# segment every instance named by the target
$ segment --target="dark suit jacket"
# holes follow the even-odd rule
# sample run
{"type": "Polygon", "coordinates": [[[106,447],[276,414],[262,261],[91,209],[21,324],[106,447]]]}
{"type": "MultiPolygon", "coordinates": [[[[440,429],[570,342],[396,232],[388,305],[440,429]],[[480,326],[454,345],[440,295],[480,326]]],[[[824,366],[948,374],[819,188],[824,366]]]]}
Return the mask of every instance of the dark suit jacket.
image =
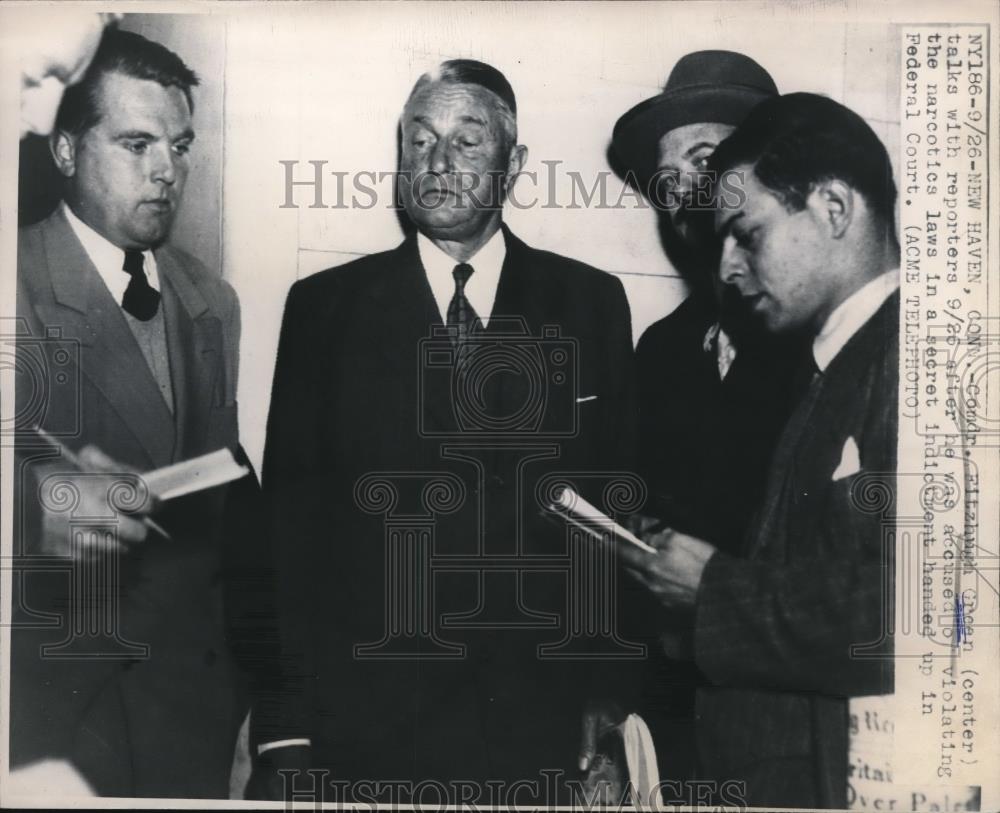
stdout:
{"type": "MultiPolygon", "coordinates": [[[[491,321],[478,340],[502,348],[466,378],[455,373],[448,339],[438,339],[431,351],[420,344],[441,321],[412,236],[398,247],[301,280],[290,290],[283,322],[269,420],[263,479],[279,566],[287,663],[304,662],[300,678],[262,699],[255,713],[258,740],[311,736],[315,763],[339,779],[535,779],[542,768],[568,768],[577,754],[582,696],[589,691],[589,661],[540,658],[536,647],[560,641],[567,630],[566,572],[526,572],[528,557],[567,557],[566,527],[539,518],[536,489],[548,473],[565,471],[581,489],[627,467],[634,432],[629,311],[619,280],[574,261],[530,248],[504,229],[507,251],[491,321]],[[425,619],[441,642],[467,647],[443,660],[428,657],[446,650],[424,639],[410,639],[410,654],[357,655],[355,646],[380,642],[387,634],[387,616],[409,587],[434,599],[425,619]],[[412,577],[389,581],[386,545],[394,524],[420,527],[408,543],[412,577]],[[511,569],[478,573],[467,562],[481,555],[505,557],[511,569]],[[418,556],[421,532],[436,557],[432,573],[418,556]],[[446,480],[438,505],[422,487],[435,478],[446,480]],[[500,316],[522,318],[529,335],[503,334],[515,327],[500,316]],[[460,425],[456,407],[489,413],[460,425]],[[538,377],[510,373],[518,365],[537,368],[538,377]],[[372,473],[390,486],[359,485],[372,473]],[[490,437],[476,441],[476,428],[494,429],[490,437]]],[[[423,622],[412,616],[401,624],[411,632],[423,622]]]]}
{"type": "Polygon", "coordinates": [[[647,328],[636,349],[639,416],[639,470],[650,488],[650,513],[668,520],[672,526],[710,542],[728,553],[739,553],[749,522],[763,495],[766,473],[777,437],[792,407],[791,388],[798,343],[751,335],[743,341],[725,378],[719,379],[715,353],[703,349],[706,332],[717,320],[715,306],[692,294],[670,314],[647,328]]]}
{"type": "MultiPolygon", "coordinates": [[[[15,478],[15,551],[22,581],[15,593],[15,627],[13,636],[11,750],[15,764],[50,755],[71,759],[102,795],[186,797],[226,797],[235,736],[245,710],[223,625],[222,565],[224,514],[235,493],[255,488],[248,477],[237,489],[221,487],[168,502],[156,518],[174,539],[169,542],[154,534],[118,560],[118,574],[97,591],[84,589],[83,599],[98,617],[118,606],[118,629],[98,644],[79,639],[55,654],[110,652],[111,658],[40,656],[41,647],[58,645],[82,619],[78,604],[71,604],[75,580],[66,569],[70,560],[39,557],[39,483],[72,469],[29,431],[35,421],[75,451],[89,442],[128,466],[144,471],[225,447],[238,451],[236,388],[239,332],[239,305],[230,287],[190,256],[166,247],[156,250],[176,412],[171,413],[120,310],[60,210],[45,221],[20,231],[17,310],[23,335],[17,348],[22,371],[41,370],[39,376],[19,375],[16,384],[19,425],[15,478]],[[57,626],[39,625],[44,612],[57,626]]],[[[75,571],[94,575],[97,567],[75,571]]]]}
{"type": "Polygon", "coordinates": [[[695,639],[697,664],[715,686],[698,692],[698,753],[710,779],[746,781],[748,805],[770,807],[847,807],[847,698],[892,692],[893,672],[891,640],[882,641],[887,609],[892,606],[891,531],[896,465],[899,295],[895,293],[853,337],[811,387],[783,430],[771,468],[762,511],[750,536],[749,561],[718,554],[708,563],[697,599],[695,639]],[[861,470],[833,479],[850,438],[857,448],[861,470]]]}
{"type": "MultiPolygon", "coordinates": [[[[708,541],[727,553],[739,553],[763,493],[767,470],[778,435],[792,407],[792,380],[799,343],[754,334],[746,335],[724,380],[719,378],[715,353],[704,350],[705,335],[718,318],[715,302],[695,292],[667,316],[650,326],[637,344],[636,361],[640,443],[638,447],[639,471],[650,489],[646,513],[664,519],[670,526],[708,541]]],[[[693,726],[696,686],[705,682],[693,663],[669,660],[652,644],[639,708],[655,739],[663,778],[688,779],[696,769],[693,726]]],[[[641,616],[652,626],[644,635],[652,641],[670,619],[651,605],[641,616]]]]}

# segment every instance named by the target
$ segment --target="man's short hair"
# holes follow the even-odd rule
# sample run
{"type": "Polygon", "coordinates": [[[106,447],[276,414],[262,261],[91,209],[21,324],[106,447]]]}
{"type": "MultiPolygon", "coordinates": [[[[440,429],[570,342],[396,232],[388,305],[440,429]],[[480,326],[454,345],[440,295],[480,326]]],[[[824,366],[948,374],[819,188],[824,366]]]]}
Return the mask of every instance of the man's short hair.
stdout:
{"type": "Polygon", "coordinates": [[[98,91],[102,77],[106,74],[117,72],[137,79],[154,81],[166,88],[176,87],[182,90],[192,113],[194,109],[191,88],[199,84],[198,77],[177,54],[160,44],[132,32],[109,28],[104,33],[97,51],[82,80],[65,91],[56,119],[56,129],[79,135],[97,124],[100,119],[98,91]]]}
{"type": "Polygon", "coordinates": [[[418,79],[411,92],[407,102],[425,86],[434,82],[476,85],[490,91],[495,101],[495,107],[503,122],[510,146],[517,142],[516,114],[517,110],[515,94],[509,82],[501,71],[486,63],[469,59],[452,59],[441,63],[437,68],[424,74],[418,79]]]}
{"type": "Polygon", "coordinates": [[[825,181],[839,179],[861,194],[875,217],[886,227],[895,242],[895,212],[896,188],[889,156],[882,142],[863,118],[845,106],[827,97],[809,93],[793,93],[762,101],[749,115],[742,125],[718,146],[708,163],[717,176],[740,165],[750,166],[759,182],[768,189],[791,211],[802,210],[813,187],[825,181]]]}

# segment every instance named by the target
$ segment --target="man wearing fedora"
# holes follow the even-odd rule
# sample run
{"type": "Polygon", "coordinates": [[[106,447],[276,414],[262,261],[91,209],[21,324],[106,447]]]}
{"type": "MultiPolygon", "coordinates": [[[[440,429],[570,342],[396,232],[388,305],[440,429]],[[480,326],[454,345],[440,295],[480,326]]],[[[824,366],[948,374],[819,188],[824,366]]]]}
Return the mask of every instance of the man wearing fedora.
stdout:
{"type": "MultiPolygon", "coordinates": [[[[737,553],[748,522],[760,498],[769,456],[788,410],[790,342],[770,340],[748,323],[731,289],[717,282],[719,246],[713,234],[709,177],[705,170],[709,156],[759,102],[778,94],[774,81],[758,63],[743,54],[716,50],[690,53],[678,60],[662,92],[626,112],[615,125],[612,147],[618,160],[633,176],[660,213],[661,239],[670,260],[688,284],[691,294],[677,309],[648,328],[636,347],[641,440],[638,451],[640,470],[650,489],[650,512],[726,551],[737,553]]],[[[702,680],[692,663],[672,660],[658,652],[650,662],[643,712],[656,737],[664,776],[675,779],[688,778],[693,767],[692,735],[695,686],[702,680]]]]}

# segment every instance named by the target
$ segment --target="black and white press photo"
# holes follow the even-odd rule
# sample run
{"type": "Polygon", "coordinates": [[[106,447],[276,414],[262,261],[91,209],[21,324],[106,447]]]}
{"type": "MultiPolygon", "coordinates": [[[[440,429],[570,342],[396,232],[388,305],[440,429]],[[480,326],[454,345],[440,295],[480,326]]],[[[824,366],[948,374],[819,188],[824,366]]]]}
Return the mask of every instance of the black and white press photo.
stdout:
{"type": "Polygon", "coordinates": [[[803,5],[787,2],[5,3],[0,7],[0,302],[0,553],[0,804],[6,807],[414,808],[419,810],[614,809],[985,811],[1000,807],[998,532],[998,352],[995,219],[998,8],[986,1],[803,5]]]}

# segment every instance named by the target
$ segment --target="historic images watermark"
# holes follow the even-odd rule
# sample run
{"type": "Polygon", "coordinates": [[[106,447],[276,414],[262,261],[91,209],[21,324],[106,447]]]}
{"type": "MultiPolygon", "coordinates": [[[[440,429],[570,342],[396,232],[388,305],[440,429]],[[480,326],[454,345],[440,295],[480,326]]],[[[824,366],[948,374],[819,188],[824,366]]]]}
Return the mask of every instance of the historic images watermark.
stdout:
{"type": "Polygon", "coordinates": [[[448,809],[474,813],[483,810],[542,809],[558,805],[560,809],[588,813],[595,810],[661,810],[668,806],[697,806],[702,810],[746,810],[745,782],[733,779],[720,782],[709,780],[662,780],[643,795],[630,782],[616,789],[607,781],[588,788],[581,780],[569,778],[559,769],[542,769],[536,777],[509,782],[501,780],[474,781],[457,779],[447,781],[427,780],[418,781],[383,779],[339,780],[326,770],[316,769],[307,771],[284,770],[280,772],[285,786],[286,807],[312,805],[318,810],[323,805],[350,805],[356,809],[370,810],[405,805],[416,811],[440,813],[448,809]]]}
{"type": "Polygon", "coordinates": [[[586,174],[565,167],[560,159],[541,160],[542,171],[523,171],[512,177],[498,170],[486,173],[488,183],[483,185],[480,174],[460,171],[444,173],[430,171],[417,173],[381,170],[342,171],[333,168],[328,160],[280,160],[283,196],[279,208],[345,209],[368,210],[379,207],[397,209],[402,207],[399,189],[404,185],[411,191],[416,205],[429,210],[445,207],[489,208],[501,199],[513,209],[655,209],[664,213],[678,208],[709,213],[718,208],[738,208],[744,201],[742,171],[735,170],[717,174],[710,171],[681,173],[673,170],[661,170],[645,179],[628,170],[622,179],[609,170],[586,174]]]}

